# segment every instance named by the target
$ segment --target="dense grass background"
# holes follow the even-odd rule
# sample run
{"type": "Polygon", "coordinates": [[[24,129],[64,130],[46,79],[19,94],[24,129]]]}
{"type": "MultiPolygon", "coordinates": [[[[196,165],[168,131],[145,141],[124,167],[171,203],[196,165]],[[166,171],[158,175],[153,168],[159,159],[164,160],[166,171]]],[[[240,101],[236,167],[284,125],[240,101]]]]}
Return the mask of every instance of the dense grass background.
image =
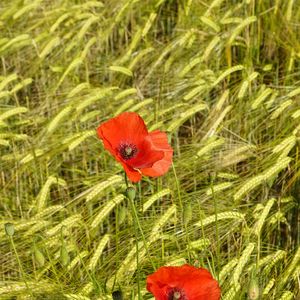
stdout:
{"type": "Polygon", "coordinates": [[[145,277],[161,265],[179,265],[186,262],[207,267],[221,283],[223,300],[250,299],[249,286],[258,285],[261,299],[299,299],[300,265],[299,217],[300,43],[300,6],[297,0],[219,0],[211,1],[189,0],[107,0],[101,1],[43,0],[3,0],[0,4],[0,55],[1,59],[0,96],[0,209],[1,213],[0,248],[0,299],[111,299],[112,291],[122,289],[125,299],[151,299],[145,288],[145,277]],[[137,187],[136,205],[141,228],[133,216],[128,199],[124,196],[125,184],[122,169],[103,148],[95,133],[96,127],[103,121],[124,111],[136,111],[144,118],[149,128],[167,131],[174,150],[174,166],[165,177],[153,180],[145,177],[137,187]],[[7,221],[14,224],[15,233],[11,239],[5,234],[4,225],[7,221]]]}

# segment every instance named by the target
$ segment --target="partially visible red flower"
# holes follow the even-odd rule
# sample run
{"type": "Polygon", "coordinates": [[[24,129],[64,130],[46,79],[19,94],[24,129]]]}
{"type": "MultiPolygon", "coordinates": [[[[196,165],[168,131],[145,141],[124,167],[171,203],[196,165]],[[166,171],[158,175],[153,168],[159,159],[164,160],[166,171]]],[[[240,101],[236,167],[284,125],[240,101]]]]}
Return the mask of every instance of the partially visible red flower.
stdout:
{"type": "Polygon", "coordinates": [[[156,300],[219,300],[221,296],[221,291],[217,281],[212,276],[209,271],[203,268],[197,268],[190,265],[186,264],[179,267],[161,267],[154,273],[147,277],[147,290],[153,294],[156,300]]]}
{"type": "Polygon", "coordinates": [[[157,177],[165,174],[168,170],[172,162],[173,151],[168,142],[166,133],[157,130],[150,132],[149,133],[142,118],[137,114],[133,112],[125,112],[101,124],[97,129],[98,136],[103,142],[105,147],[122,165],[129,179],[133,182],[137,182],[141,180],[142,174],[152,177],[157,177]]]}

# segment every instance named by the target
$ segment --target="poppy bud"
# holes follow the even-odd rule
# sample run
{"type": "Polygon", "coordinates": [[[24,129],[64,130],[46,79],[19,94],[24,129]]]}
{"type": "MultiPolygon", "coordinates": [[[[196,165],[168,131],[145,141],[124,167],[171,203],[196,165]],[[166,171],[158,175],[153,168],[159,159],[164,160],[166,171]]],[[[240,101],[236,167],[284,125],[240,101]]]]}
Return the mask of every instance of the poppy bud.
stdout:
{"type": "Polygon", "coordinates": [[[123,300],[123,298],[122,291],[118,290],[116,292],[115,290],[112,294],[112,296],[113,300],[123,300]]]}
{"type": "Polygon", "coordinates": [[[7,223],[3,226],[5,227],[5,231],[8,236],[13,236],[15,231],[14,229],[14,225],[11,223],[7,223]]]}
{"type": "Polygon", "coordinates": [[[70,260],[70,258],[67,250],[65,246],[66,245],[62,245],[60,251],[60,261],[62,265],[63,266],[67,266],[70,260]]]}
{"type": "Polygon", "coordinates": [[[191,221],[193,212],[192,211],[192,207],[190,202],[189,202],[184,206],[183,215],[183,220],[186,226],[191,221]]]}
{"type": "Polygon", "coordinates": [[[34,247],[34,256],[37,263],[40,267],[43,267],[45,263],[45,260],[44,256],[40,250],[35,246],[34,247]]]}
{"type": "Polygon", "coordinates": [[[250,282],[248,292],[248,296],[250,300],[255,300],[259,299],[260,291],[259,286],[257,280],[257,278],[255,277],[253,277],[250,282]]]}
{"type": "Polygon", "coordinates": [[[133,201],[134,200],[136,195],[136,191],[134,187],[129,187],[126,189],[126,193],[129,199],[133,201]]]}

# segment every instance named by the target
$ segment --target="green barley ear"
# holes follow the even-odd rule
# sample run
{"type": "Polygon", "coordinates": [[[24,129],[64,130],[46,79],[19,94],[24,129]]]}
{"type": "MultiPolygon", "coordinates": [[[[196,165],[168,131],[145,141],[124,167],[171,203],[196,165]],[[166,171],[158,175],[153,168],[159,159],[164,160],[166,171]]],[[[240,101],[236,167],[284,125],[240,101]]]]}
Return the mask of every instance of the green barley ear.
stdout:
{"type": "Polygon", "coordinates": [[[11,223],[7,223],[4,225],[6,234],[11,237],[13,236],[15,231],[14,229],[14,225],[11,223]]]}
{"type": "Polygon", "coordinates": [[[89,270],[94,271],[95,271],[96,267],[101,256],[103,252],[103,251],[109,242],[110,240],[110,236],[109,234],[105,234],[98,244],[98,245],[93,254],[87,267],[89,270]]]}
{"type": "Polygon", "coordinates": [[[257,277],[255,273],[253,272],[251,276],[251,279],[248,290],[248,298],[251,300],[255,300],[259,299],[260,295],[260,290],[257,277]]]}

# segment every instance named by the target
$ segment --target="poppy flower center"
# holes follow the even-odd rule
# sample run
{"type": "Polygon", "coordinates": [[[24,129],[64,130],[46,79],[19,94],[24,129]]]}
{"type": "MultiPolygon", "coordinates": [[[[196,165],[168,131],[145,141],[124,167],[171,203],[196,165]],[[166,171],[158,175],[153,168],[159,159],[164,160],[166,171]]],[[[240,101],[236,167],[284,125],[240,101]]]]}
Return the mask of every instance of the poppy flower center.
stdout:
{"type": "Polygon", "coordinates": [[[185,294],[183,290],[182,289],[174,288],[168,293],[168,300],[188,300],[188,299],[185,294]]]}
{"type": "Polygon", "coordinates": [[[121,156],[124,160],[128,160],[136,156],[136,155],[138,151],[137,147],[133,144],[127,143],[122,143],[119,147],[119,149],[118,150],[121,156]]]}

